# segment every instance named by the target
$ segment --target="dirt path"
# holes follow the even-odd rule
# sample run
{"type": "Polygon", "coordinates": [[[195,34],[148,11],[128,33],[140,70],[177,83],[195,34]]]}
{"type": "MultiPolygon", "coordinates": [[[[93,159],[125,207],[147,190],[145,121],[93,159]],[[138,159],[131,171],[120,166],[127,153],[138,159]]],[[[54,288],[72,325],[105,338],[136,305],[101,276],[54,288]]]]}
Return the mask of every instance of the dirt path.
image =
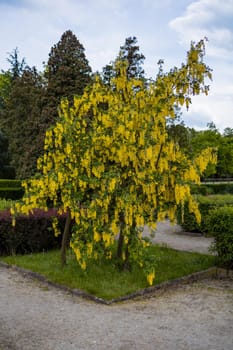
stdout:
{"type": "Polygon", "coordinates": [[[71,350],[75,349],[82,350],[128,349],[159,350],[189,349],[196,350],[232,350],[233,338],[233,280],[217,281],[207,280],[158,294],[146,300],[141,300],[107,306],[93,303],[57,290],[51,287],[46,287],[38,282],[24,278],[12,269],[0,268],[0,350],[71,350]]]}

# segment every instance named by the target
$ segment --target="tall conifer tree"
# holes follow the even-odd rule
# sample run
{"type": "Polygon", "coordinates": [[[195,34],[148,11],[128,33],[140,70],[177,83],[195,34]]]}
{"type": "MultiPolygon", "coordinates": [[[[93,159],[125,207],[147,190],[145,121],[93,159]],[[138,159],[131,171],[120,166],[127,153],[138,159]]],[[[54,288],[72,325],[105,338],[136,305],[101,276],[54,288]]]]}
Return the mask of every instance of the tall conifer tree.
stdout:
{"type": "MultiPolygon", "coordinates": [[[[145,58],[145,57],[141,52],[140,54],[140,49],[138,45],[137,44],[137,39],[134,35],[134,37],[129,37],[125,39],[125,41],[124,45],[120,47],[120,50],[116,60],[127,61],[127,78],[129,79],[133,78],[140,79],[144,78],[144,72],[143,65],[145,58]]],[[[103,74],[102,72],[103,80],[106,84],[110,84],[110,80],[116,75],[116,72],[114,68],[115,64],[114,62],[111,62],[103,68],[103,74]]]]}
{"type": "Polygon", "coordinates": [[[71,30],[68,30],[63,33],[59,42],[52,47],[50,53],[45,73],[45,77],[47,81],[47,87],[44,98],[44,105],[43,116],[48,125],[56,121],[58,114],[58,108],[61,99],[65,97],[72,103],[74,95],[82,95],[84,88],[91,82],[91,69],[85,54],[85,50],[83,46],[72,32],[71,30]]]}

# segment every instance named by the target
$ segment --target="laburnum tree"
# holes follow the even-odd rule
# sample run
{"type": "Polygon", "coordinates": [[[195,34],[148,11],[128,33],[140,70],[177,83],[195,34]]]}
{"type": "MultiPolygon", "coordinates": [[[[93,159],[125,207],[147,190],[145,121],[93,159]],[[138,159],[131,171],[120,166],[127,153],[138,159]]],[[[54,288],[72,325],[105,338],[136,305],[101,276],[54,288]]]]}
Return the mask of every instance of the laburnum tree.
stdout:
{"type": "MultiPolygon", "coordinates": [[[[44,154],[38,161],[38,168],[40,175],[24,183],[25,195],[21,204],[17,203],[11,212],[14,217],[20,212],[27,214],[35,208],[47,208],[48,199],[62,212],[68,213],[62,244],[62,263],[66,263],[65,254],[66,245],[69,234],[69,225],[73,222],[72,234],[70,244],[82,269],[86,269],[89,259],[113,258],[114,244],[117,240],[117,250],[115,254],[119,265],[123,267],[139,264],[145,272],[149,285],[153,284],[155,276],[155,263],[148,254],[148,244],[142,236],[142,228],[146,224],[154,230],[157,221],[162,220],[167,216],[174,222],[177,207],[188,201],[189,210],[195,214],[199,222],[201,219],[197,204],[190,191],[190,184],[200,182],[200,176],[209,162],[216,162],[214,150],[206,148],[195,158],[191,159],[179,149],[178,145],[168,138],[166,124],[167,117],[175,117],[174,105],[190,105],[192,94],[208,93],[208,88],[205,84],[205,78],[211,77],[211,70],[203,63],[204,49],[204,40],[196,44],[192,43],[185,64],[166,73],[160,72],[156,80],[148,85],[141,79],[127,78],[127,65],[121,61],[116,62],[115,68],[118,73],[108,86],[97,76],[93,85],[86,89],[83,95],[74,98],[74,105],[70,106],[67,100],[61,101],[60,116],[55,126],[46,131],[44,154]],[[92,115],[91,120],[87,119],[90,111],[92,115]]],[[[55,218],[52,224],[56,235],[60,233],[55,218]]]]}

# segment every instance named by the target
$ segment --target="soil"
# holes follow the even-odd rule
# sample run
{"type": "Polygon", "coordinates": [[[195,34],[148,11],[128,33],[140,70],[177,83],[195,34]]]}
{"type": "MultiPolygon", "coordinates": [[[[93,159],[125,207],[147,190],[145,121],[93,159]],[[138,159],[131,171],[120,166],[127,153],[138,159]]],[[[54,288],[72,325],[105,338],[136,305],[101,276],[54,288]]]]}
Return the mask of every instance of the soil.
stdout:
{"type": "MultiPolygon", "coordinates": [[[[224,274],[217,279],[207,278],[193,283],[177,285],[173,288],[158,290],[148,298],[142,298],[110,305],[99,304],[79,297],[32,279],[27,278],[15,270],[10,268],[0,267],[0,350],[32,350],[36,349],[45,350],[103,350],[107,349],[120,350],[138,349],[143,350],[172,350],[176,349],[195,350],[232,350],[233,338],[233,274],[228,275],[224,274]]],[[[167,236],[172,235],[174,244],[176,238],[175,233],[170,232],[167,236]]],[[[190,239],[189,235],[185,235],[185,239],[190,239]]],[[[186,244],[182,249],[187,248],[186,244]]]]}

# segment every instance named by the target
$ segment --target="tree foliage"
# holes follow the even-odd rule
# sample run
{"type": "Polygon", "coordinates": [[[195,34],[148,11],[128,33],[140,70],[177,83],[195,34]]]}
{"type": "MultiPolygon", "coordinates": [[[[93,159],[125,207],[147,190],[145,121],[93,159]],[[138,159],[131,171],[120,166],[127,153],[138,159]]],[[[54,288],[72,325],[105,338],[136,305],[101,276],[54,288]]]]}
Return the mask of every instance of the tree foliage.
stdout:
{"type": "Polygon", "coordinates": [[[103,80],[106,84],[110,84],[111,80],[118,74],[115,68],[115,63],[117,61],[121,60],[127,62],[127,66],[126,73],[128,79],[134,78],[139,79],[144,79],[144,72],[143,65],[145,57],[140,51],[139,47],[137,44],[137,37],[127,37],[125,41],[124,45],[120,47],[120,50],[115,62],[106,65],[103,69],[103,75],[102,73],[103,80]]]}
{"type": "Polygon", "coordinates": [[[10,179],[15,177],[15,172],[13,167],[9,165],[10,160],[9,156],[8,147],[8,140],[6,136],[0,131],[0,178],[5,179],[3,178],[8,178],[10,179]]]}
{"type": "Polygon", "coordinates": [[[228,133],[226,136],[221,136],[221,141],[218,147],[218,161],[216,167],[216,176],[221,178],[232,177],[233,177],[233,134],[231,137],[228,133]]]}
{"type": "Polygon", "coordinates": [[[12,160],[12,164],[15,168],[16,172],[18,178],[27,178],[34,174],[36,169],[36,163],[38,156],[43,152],[43,142],[42,133],[45,131],[41,125],[41,102],[43,87],[42,80],[36,69],[26,66],[20,76],[17,77],[12,81],[9,95],[4,108],[1,114],[2,126],[9,140],[9,150],[12,160]]]}
{"type": "Polygon", "coordinates": [[[9,71],[13,80],[21,76],[23,71],[26,66],[26,62],[24,57],[20,62],[19,57],[19,52],[18,48],[15,48],[9,55],[8,59],[7,60],[10,64],[10,69],[9,71]]]}
{"type": "Polygon", "coordinates": [[[207,147],[214,147],[217,151],[217,158],[218,160],[216,164],[209,164],[206,170],[203,174],[203,177],[214,177],[218,178],[233,177],[233,134],[231,128],[226,128],[222,135],[213,122],[207,124],[207,128],[200,131],[186,129],[189,135],[189,144],[187,148],[189,153],[194,156],[202,150],[207,147]]]}
{"type": "Polygon", "coordinates": [[[7,72],[1,72],[0,75],[0,119],[1,126],[2,128],[3,119],[2,121],[1,114],[2,112],[6,106],[7,102],[8,102],[11,86],[12,77],[10,71],[5,71],[7,72]]]}
{"type": "Polygon", "coordinates": [[[72,32],[69,30],[62,34],[61,38],[58,43],[53,46],[49,54],[49,59],[46,67],[45,74],[46,81],[47,81],[44,99],[44,104],[43,117],[48,127],[57,120],[58,113],[58,108],[61,98],[66,97],[71,103],[73,100],[73,96],[82,94],[85,88],[91,81],[91,69],[85,54],[85,50],[83,46],[72,32]]]}
{"type": "MultiPolygon", "coordinates": [[[[25,183],[25,195],[21,204],[12,209],[13,216],[20,212],[27,214],[36,207],[47,208],[48,199],[63,212],[67,212],[67,224],[63,242],[62,259],[65,264],[65,246],[69,225],[72,219],[74,223],[70,244],[82,268],[86,269],[88,259],[112,258],[114,242],[118,236],[117,258],[119,266],[128,267],[135,263],[139,264],[144,270],[150,285],[155,277],[154,262],[147,252],[147,244],[142,236],[142,227],[146,224],[152,228],[167,215],[174,222],[176,207],[188,201],[190,210],[200,220],[198,206],[190,192],[190,183],[200,183],[200,176],[209,162],[215,162],[215,155],[209,147],[193,159],[189,159],[175,143],[167,137],[166,117],[174,117],[176,105],[190,104],[190,96],[194,93],[208,93],[208,88],[205,84],[205,77],[211,77],[210,69],[203,63],[204,41],[196,44],[192,43],[186,62],[180,69],[176,68],[167,73],[162,73],[149,86],[140,78],[128,78],[126,62],[117,61],[115,69],[118,73],[108,86],[97,76],[93,85],[86,89],[83,95],[75,97],[74,104],[70,106],[67,100],[62,100],[59,120],[46,134],[44,154],[38,161],[38,169],[41,174],[25,183]],[[91,111],[92,120],[87,117],[91,111]]],[[[59,234],[56,219],[53,224],[55,234],[59,234]]]]}

